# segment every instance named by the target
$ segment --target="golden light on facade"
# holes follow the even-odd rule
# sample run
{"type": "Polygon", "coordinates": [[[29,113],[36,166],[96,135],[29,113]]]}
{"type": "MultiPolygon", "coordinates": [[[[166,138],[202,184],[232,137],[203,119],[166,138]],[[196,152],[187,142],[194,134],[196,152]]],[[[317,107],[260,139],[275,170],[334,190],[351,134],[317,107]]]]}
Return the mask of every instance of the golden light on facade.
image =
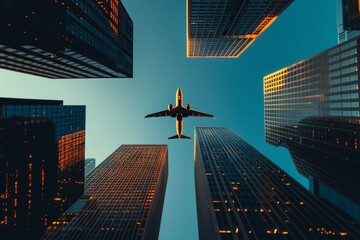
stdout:
{"type": "Polygon", "coordinates": [[[189,0],[186,0],[186,47],[187,51],[186,49],[186,54],[189,59],[190,56],[190,46],[189,29],[189,12],[188,14],[189,10],[189,0]]]}
{"type": "MultiPolygon", "coordinates": [[[[243,17],[242,22],[245,22],[248,26],[252,26],[250,29],[245,27],[237,27],[238,19],[231,19],[232,23],[232,29],[223,28],[225,29],[219,28],[219,26],[226,25],[223,21],[230,21],[228,18],[223,16],[229,13],[222,5],[216,5],[216,10],[214,14],[219,11],[218,15],[219,19],[214,22],[213,18],[203,20],[204,16],[200,16],[200,13],[204,13],[211,8],[210,12],[214,10],[210,3],[206,3],[201,6],[196,5],[188,0],[186,2],[186,54],[188,58],[238,58],[253,42],[257,38],[277,19],[279,14],[288,7],[291,1],[282,1],[283,6],[279,8],[273,8],[268,6],[263,8],[263,12],[249,17],[248,15],[251,10],[245,9],[239,9],[240,13],[237,17],[243,17]],[[213,39],[216,39],[214,41],[224,40],[227,47],[220,49],[215,48],[210,50],[206,48],[213,43],[213,39]],[[201,36],[200,43],[190,37],[191,33],[195,28],[198,32],[197,35],[201,36]],[[206,34],[199,25],[204,24],[210,25],[205,28],[210,28],[210,31],[206,34]],[[195,22],[199,19],[195,16],[193,20],[191,11],[199,14],[201,21],[195,22]],[[207,51],[200,53],[193,53],[199,49],[207,51]],[[226,42],[225,39],[235,39],[230,42],[226,42]],[[205,38],[205,42],[201,40],[205,38]],[[202,48],[202,44],[204,44],[204,48],[202,48]]],[[[249,9],[260,7],[255,4],[249,7],[249,9]]],[[[215,42],[214,44],[222,45],[222,43],[215,42]]]]}
{"type": "Polygon", "coordinates": [[[85,142],[85,130],[81,130],[76,132],[62,136],[58,141],[59,168],[61,172],[62,171],[79,162],[83,160],[85,148],[84,144],[85,142]]]}

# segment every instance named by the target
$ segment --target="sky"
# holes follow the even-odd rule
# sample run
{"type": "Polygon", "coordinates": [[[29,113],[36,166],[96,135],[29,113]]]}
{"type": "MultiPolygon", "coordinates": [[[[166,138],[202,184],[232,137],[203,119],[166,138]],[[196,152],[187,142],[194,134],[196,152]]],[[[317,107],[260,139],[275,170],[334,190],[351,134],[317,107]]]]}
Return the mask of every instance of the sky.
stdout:
{"type": "Polygon", "coordinates": [[[134,77],[130,79],[78,79],[54,80],[0,69],[0,97],[64,100],[65,105],[86,105],[86,157],[96,157],[97,165],[122,144],[168,144],[169,158],[169,173],[159,239],[187,240],[198,239],[194,177],[194,140],[168,140],[168,137],[176,134],[174,118],[156,118],[144,119],[144,115],[166,109],[169,103],[175,104],[175,94],[178,87],[182,88],[184,104],[189,103],[193,109],[215,114],[215,119],[201,118],[185,118],[183,135],[193,136],[194,126],[227,126],[265,155],[305,186],[307,186],[307,180],[298,174],[286,149],[265,143],[264,132],[263,77],[275,71],[318,53],[337,44],[336,21],[336,0],[296,0],[238,59],[186,59],[185,24],[185,0],[180,1],[158,0],[121,0],[134,22],[134,77]]]}

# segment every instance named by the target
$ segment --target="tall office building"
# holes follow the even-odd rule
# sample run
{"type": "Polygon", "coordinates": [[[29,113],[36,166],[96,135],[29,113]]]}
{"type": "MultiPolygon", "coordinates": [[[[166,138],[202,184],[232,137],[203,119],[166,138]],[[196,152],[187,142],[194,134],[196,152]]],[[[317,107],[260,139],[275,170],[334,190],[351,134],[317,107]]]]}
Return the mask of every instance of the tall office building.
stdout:
{"type": "Polygon", "coordinates": [[[55,196],[56,178],[57,169],[56,163],[55,127],[51,122],[33,118],[19,118],[9,118],[0,120],[0,182],[0,205],[1,209],[0,214],[0,239],[39,239],[47,224],[48,219],[54,219],[53,202],[55,196]]]}
{"type": "Polygon", "coordinates": [[[347,30],[360,30],[360,2],[356,0],[343,0],[343,6],[342,10],[343,14],[343,28],[347,30]]]}
{"type": "Polygon", "coordinates": [[[360,177],[353,169],[360,169],[360,161],[359,141],[360,135],[359,78],[359,56],[358,52],[360,38],[355,38],[331,48],[316,55],[275,72],[264,77],[265,127],[265,137],[267,142],[275,146],[282,146],[289,149],[298,171],[311,180],[314,193],[328,200],[344,210],[360,221],[360,177]]]}
{"type": "Polygon", "coordinates": [[[269,0],[257,1],[247,0],[243,1],[231,0],[217,0],[213,1],[193,0],[186,0],[187,36],[187,57],[193,58],[198,57],[202,58],[206,57],[215,58],[236,58],[259,36],[274,22],[277,18],[294,0],[269,0]]]}
{"type": "Polygon", "coordinates": [[[224,127],[196,127],[195,132],[195,175],[197,210],[200,239],[290,239],[294,240],[313,239],[359,239],[360,235],[359,226],[352,222],[350,217],[312,194],[286,173],[229,129],[224,127]]]}
{"type": "Polygon", "coordinates": [[[38,1],[26,0],[22,1],[12,0],[0,1],[0,67],[7,69],[41,76],[49,78],[115,78],[132,77],[133,71],[133,23],[121,2],[117,0],[82,0],[78,1],[72,0],[38,1]]]}
{"type": "Polygon", "coordinates": [[[38,239],[49,224],[77,200],[84,192],[84,185],[85,106],[64,106],[61,101],[17,99],[0,98],[0,226],[0,238],[5,240],[12,239],[38,239]]]}
{"type": "Polygon", "coordinates": [[[85,173],[84,173],[86,177],[91,171],[93,171],[95,168],[95,158],[86,158],[85,161],[85,173]]]}
{"type": "Polygon", "coordinates": [[[49,227],[42,239],[61,239],[65,240],[76,239],[125,239],[129,240],[134,239],[157,239],[158,237],[165,193],[168,174],[168,154],[166,145],[122,145],[98,166],[86,177],[85,186],[85,195],[63,215],[49,227]]]}
{"type": "Polygon", "coordinates": [[[360,2],[356,0],[337,0],[337,17],[338,39],[338,43],[341,43],[356,37],[360,35],[360,2]]]}

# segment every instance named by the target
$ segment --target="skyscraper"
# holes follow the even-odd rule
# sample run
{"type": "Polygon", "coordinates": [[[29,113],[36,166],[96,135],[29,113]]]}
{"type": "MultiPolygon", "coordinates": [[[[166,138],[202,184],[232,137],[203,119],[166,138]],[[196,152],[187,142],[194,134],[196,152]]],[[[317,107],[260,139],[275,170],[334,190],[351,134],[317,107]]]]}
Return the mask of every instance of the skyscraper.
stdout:
{"type": "Polygon", "coordinates": [[[247,0],[243,1],[231,0],[217,0],[213,1],[191,0],[187,0],[186,12],[187,24],[187,37],[187,57],[195,57],[226,58],[224,57],[234,58],[238,57],[252,42],[274,22],[277,18],[294,0],[275,0],[253,1],[247,0]]]}
{"type": "Polygon", "coordinates": [[[0,98],[0,226],[0,239],[38,239],[44,231],[46,226],[61,214],[83,194],[84,172],[85,106],[63,106],[61,101],[17,99],[0,98]]]}
{"type": "Polygon", "coordinates": [[[36,1],[28,0],[22,1],[9,0],[0,2],[0,67],[11,70],[52,78],[115,78],[132,77],[133,71],[133,23],[121,2],[117,0],[90,0],[36,1]]]}
{"type": "Polygon", "coordinates": [[[342,10],[343,14],[343,28],[347,30],[360,30],[360,2],[355,0],[343,0],[343,6],[342,10]]]}
{"type": "Polygon", "coordinates": [[[359,13],[360,13],[359,9],[360,5],[359,1],[353,0],[337,0],[337,19],[338,39],[338,43],[341,43],[356,37],[360,35],[360,17],[359,13]]]}
{"type": "Polygon", "coordinates": [[[337,117],[336,118],[328,117],[308,117],[298,122],[298,136],[287,144],[289,151],[299,173],[307,177],[310,181],[310,190],[319,197],[325,198],[342,209],[355,218],[360,222],[360,210],[359,206],[360,198],[360,177],[358,173],[359,165],[357,161],[360,157],[359,151],[357,149],[360,130],[360,126],[359,122],[350,119],[337,117]]]}
{"type": "Polygon", "coordinates": [[[47,224],[48,219],[54,219],[53,199],[56,192],[56,172],[57,174],[56,162],[55,126],[50,122],[38,119],[16,118],[0,119],[0,184],[0,205],[1,209],[0,214],[0,239],[39,239],[47,224]]]}
{"type": "Polygon", "coordinates": [[[86,177],[84,197],[49,227],[43,238],[44,239],[128,239],[157,239],[158,237],[165,193],[168,173],[168,154],[166,145],[122,145],[98,166],[86,177]]]}
{"type": "Polygon", "coordinates": [[[95,166],[95,158],[86,158],[85,161],[85,176],[89,174],[90,172],[94,170],[95,166]]]}
{"type": "Polygon", "coordinates": [[[359,239],[360,233],[358,226],[352,223],[350,217],[316,197],[258,151],[244,141],[227,127],[196,127],[195,132],[195,173],[196,195],[199,231],[199,239],[206,239],[300,239],[359,239]]]}
{"type": "Polygon", "coordinates": [[[265,138],[267,142],[275,146],[282,146],[288,148],[299,172],[311,180],[312,184],[323,186],[326,191],[318,191],[312,188],[316,194],[328,200],[344,210],[360,221],[360,178],[354,169],[360,169],[359,139],[360,135],[359,78],[359,56],[358,52],[360,38],[355,38],[331,48],[318,54],[275,72],[264,77],[265,127],[265,138]]]}

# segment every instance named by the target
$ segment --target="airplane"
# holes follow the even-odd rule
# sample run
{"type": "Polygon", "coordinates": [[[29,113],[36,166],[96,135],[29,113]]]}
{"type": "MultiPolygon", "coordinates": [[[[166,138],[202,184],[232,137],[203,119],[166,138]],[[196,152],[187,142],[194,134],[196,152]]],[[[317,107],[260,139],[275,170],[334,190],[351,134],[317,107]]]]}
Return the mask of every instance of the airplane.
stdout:
{"type": "Polygon", "coordinates": [[[168,109],[163,111],[158,112],[151,114],[145,116],[145,118],[154,117],[164,117],[168,116],[176,118],[176,128],[177,134],[168,138],[169,139],[176,139],[180,138],[187,139],[191,139],[191,138],[182,134],[183,126],[183,118],[190,116],[197,117],[215,117],[211,114],[209,114],[194,110],[192,110],[190,104],[186,104],[186,107],[183,107],[183,96],[181,88],[178,88],[176,94],[176,105],[174,108],[172,104],[168,104],[168,109]]]}

